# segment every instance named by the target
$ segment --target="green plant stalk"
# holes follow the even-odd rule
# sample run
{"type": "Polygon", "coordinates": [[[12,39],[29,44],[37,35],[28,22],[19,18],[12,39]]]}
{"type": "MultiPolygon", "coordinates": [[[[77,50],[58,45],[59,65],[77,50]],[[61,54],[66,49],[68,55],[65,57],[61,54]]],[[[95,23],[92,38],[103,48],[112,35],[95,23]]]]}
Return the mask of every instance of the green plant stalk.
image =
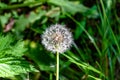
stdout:
{"type": "Polygon", "coordinates": [[[77,65],[82,67],[82,68],[90,70],[99,74],[104,77],[105,77],[104,74],[95,68],[86,63],[82,62],[79,62],[71,57],[65,54],[61,54],[64,55],[67,59],[68,57],[69,61],[77,65]]]}
{"type": "Polygon", "coordinates": [[[48,80],[52,80],[52,73],[50,73],[50,79],[48,80]]]}
{"type": "Polygon", "coordinates": [[[63,13],[70,18],[72,20],[78,25],[81,27],[81,28],[85,33],[91,41],[96,49],[100,57],[102,54],[96,43],[90,34],[84,29],[82,25],[69,14],[67,13],[63,13]]]}
{"type": "Polygon", "coordinates": [[[57,59],[56,63],[57,61],[56,68],[56,80],[59,80],[59,52],[57,52],[56,55],[56,61],[57,59]]]}
{"type": "Polygon", "coordinates": [[[32,2],[21,4],[9,5],[3,8],[0,8],[0,10],[15,9],[16,8],[24,7],[32,5],[33,6],[37,6],[42,4],[44,2],[36,1],[34,2],[32,2]]]}
{"type": "MultiPolygon", "coordinates": [[[[112,27],[110,23],[109,16],[108,17],[107,12],[105,6],[103,2],[103,0],[100,0],[101,5],[102,9],[103,18],[103,22],[106,22],[107,27],[108,26],[110,34],[112,35],[112,39],[113,39],[116,45],[117,49],[115,49],[119,51],[118,52],[114,51],[116,52],[112,51],[115,53],[116,58],[117,58],[119,63],[120,63],[120,59],[118,57],[120,54],[120,50],[119,43],[115,34],[113,30],[112,31],[112,27]]],[[[114,64],[111,62],[114,62],[110,60],[112,59],[110,52],[108,48],[107,55],[107,57],[109,61],[105,63],[108,65],[109,63],[110,67],[110,71],[108,67],[105,68],[107,74],[105,75],[109,78],[108,79],[114,80],[114,69],[112,65],[114,64]]],[[[116,14],[115,16],[118,21],[116,14]]]]}
{"type": "Polygon", "coordinates": [[[102,0],[100,0],[100,1],[102,8],[105,19],[106,20],[108,24],[112,35],[116,45],[119,53],[117,54],[120,54],[120,48],[118,44],[118,42],[112,29],[111,29],[109,21],[105,12],[105,8],[102,0]]]}

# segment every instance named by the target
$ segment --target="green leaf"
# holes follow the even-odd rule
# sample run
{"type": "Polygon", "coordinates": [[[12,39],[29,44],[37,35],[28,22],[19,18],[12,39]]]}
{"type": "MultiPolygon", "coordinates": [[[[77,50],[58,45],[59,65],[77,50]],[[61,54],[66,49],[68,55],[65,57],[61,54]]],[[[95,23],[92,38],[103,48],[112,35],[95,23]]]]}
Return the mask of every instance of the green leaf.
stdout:
{"type": "Polygon", "coordinates": [[[95,72],[100,75],[105,77],[105,75],[100,71],[87,63],[79,61],[77,61],[77,60],[72,58],[72,57],[67,56],[69,55],[63,54],[66,58],[67,57],[70,61],[71,62],[81,67],[85,70],[89,70],[95,72]]]}
{"type": "Polygon", "coordinates": [[[102,79],[95,77],[91,75],[89,75],[87,76],[95,80],[102,80],[102,79]]]}
{"type": "Polygon", "coordinates": [[[60,15],[60,8],[58,7],[54,7],[56,8],[52,8],[51,10],[46,13],[46,17],[47,16],[52,18],[57,17],[60,15]]]}
{"type": "Polygon", "coordinates": [[[16,0],[10,0],[10,3],[16,3],[18,1],[16,0]]]}
{"type": "MultiPolygon", "coordinates": [[[[75,39],[78,39],[82,32],[83,32],[83,28],[82,30],[81,28],[78,24],[75,30],[75,39]]],[[[84,20],[79,23],[83,26],[84,29],[85,27],[86,21],[84,20]]]]}
{"type": "Polygon", "coordinates": [[[12,35],[10,35],[4,36],[0,35],[0,77],[14,77],[12,76],[18,75],[22,73],[27,73],[33,71],[37,71],[33,66],[22,58],[22,55],[23,57],[25,50],[26,52],[26,47],[25,49],[24,44],[22,41],[15,42],[15,40],[12,35]]]}
{"type": "Polygon", "coordinates": [[[11,16],[11,14],[9,13],[5,13],[4,15],[0,15],[0,23],[3,29],[4,26],[5,27],[6,24],[11,16]]]}
{"type": "Polygon", "coordinates": [[[17,31],[23,31],[29,23],[28,19],[23,15],[22,14],[16,22],[15,29],[17,31]]]}
{"type": "Polygon", "coordinates": [[[97,18],[99,15],[97,8],[97,6],[92,6],[94,7],[88,8],[90,9],[83,14],[83,15],[87,16],[89,18],[97,18]]]}
{"type": "Polygon", "coordinates": [[[30,23],[33,23],[37,20],[41,19],[41,17],[45,15],[46,11],[42,10],[41,9],[38,13],[32,12],[30,14],[28,19],[30,23]]]}
{"type": "Polygon", "coordinates": [[[0,35],[0,54],[1,52],[1,51],[8,48],[9,46],[10,48],[10,43],[14,42],[12,40],[14,39],[10,38],[13,36],[9,35],[5,36],[0,35]]]}
{"type": "Polygon", "coordinates": [[[22,15],[20,16],[19,16],[18,20],[15,21],[15,24],[13,29],[12,30],[15,34],[18,39],[24,38],[22,37],[24,36],[20,34],[22,34],[22,30],[23,32],[29,24],[29,21],[27,17],[24,16],[26,15],[22,15]]]}
{"type": "Polygon", "coordinates": [[[74,2],[65,0],[48,0],[48,3],[50,3],[60,6],[64,12],[68,12],[72,14],[75,14],[77,12],[83,13],[87,11],[89,9],[83,5],[76,2],[76,4],[74,0],[74,2]]]}
{"type": "Polygon", "coordinates": [[[19,57],[19,56],[23,56],[25,51],[26,51],[26,48],[24,48],[24,42],[18,41],[14,46],[9,49],[11,50],[8,50],[8,53],[19,57]]]}
{"type": "Polygon", "coordinates": [[[8,57],[4,58],[1,58],[0,61],[0,77],[13,77],[14,75],[18,75],[22,73],[27,73],[33,71],[37,71],[34,67],[24,60],[23,59],[19,59],[14,57],[8,57]]]}
{"type": "Polygon", "coordinates": [[[26,48],[24,48],[24,42],[20,41],[19,41],[15,44],[13,46],[14,39],[12,38],[13,36],[12,35],[2,36],[0,34],[0,57],[5,57],[3,56],[9,55],[13,56],[20,57],[23,55],[24,55],[24,53],[26,50],[26,48]]]}
{"type": "Polygon", "coordinates": [[[3,3],[0,2],[0,8],[8,7],[7,6],[7,4],[3,3]]]}

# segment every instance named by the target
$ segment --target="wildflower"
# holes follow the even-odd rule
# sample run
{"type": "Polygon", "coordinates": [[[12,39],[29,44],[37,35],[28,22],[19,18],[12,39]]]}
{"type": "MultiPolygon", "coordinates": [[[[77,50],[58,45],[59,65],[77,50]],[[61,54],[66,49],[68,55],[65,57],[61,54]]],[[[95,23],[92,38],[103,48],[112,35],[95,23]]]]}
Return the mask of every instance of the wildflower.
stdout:
{"type": "Polygon", "coordinates": [[[68,49],[69,49],[73,41],[72,35],[70,31],[66,28],[63,26],[59,24],[55,24],[57,25],[52,25],[48,28],[46,30],[43,34],[42,37],[42,43],[45,47],[46,49],[53,52],[53,53],[57,52],[62,53],[66,51],[68,49]]]}

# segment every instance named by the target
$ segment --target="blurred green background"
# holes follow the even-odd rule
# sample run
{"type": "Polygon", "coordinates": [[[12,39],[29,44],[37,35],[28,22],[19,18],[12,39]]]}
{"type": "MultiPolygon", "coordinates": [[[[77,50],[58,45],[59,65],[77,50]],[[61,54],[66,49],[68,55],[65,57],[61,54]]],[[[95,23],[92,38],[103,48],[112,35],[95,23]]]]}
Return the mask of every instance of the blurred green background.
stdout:
{"type": "Polygon", "coordinates": [[[56,60],[55,56],[56,55],[51,52],[47,51],[41,43],[41,35],[46,28],[53,24],[60,24],[64,25],[69,28],[70,28],[70,30],[73,34],[74,39],[74,43],[70,50],[69,50],[63,54],[60,54],[60,80],[120,80],[120,75],[119,77],[120,71],[120,0],[0,0],[0,34],[5,35],[11,34],[11,35],[15,37],[15,41],[22,40],[23,40],[24,44],[24,45],[27,49],[27,50],[22,57],[23,58],[35,67],[35,68],[40,71],[34,72],[30,72],[26,74],[18,74],[13,77],[1,77],[0,80],[55,80],[55,70],[56,60]]]}

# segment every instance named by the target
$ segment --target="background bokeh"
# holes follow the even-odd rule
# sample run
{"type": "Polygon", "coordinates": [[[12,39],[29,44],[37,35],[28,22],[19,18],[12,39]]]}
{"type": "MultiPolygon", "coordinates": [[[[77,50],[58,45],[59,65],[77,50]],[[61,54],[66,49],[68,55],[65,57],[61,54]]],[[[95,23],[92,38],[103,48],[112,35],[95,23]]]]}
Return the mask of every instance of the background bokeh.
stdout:
{"type": "Polygon", "coordinates": [[[47,51],[41,43],[41,35],[46,28],[53,24],[60,24],[64,25],[69,28],[72,33],[74,38],[74,42],[70,50],[66,51],[64,54],[60,54],[60,80],[120,80],[120,75],[119,77],[120,71],[120,0],[0,0],[0,34],[2,35],[6,35],[10,34],[15,37],[15,41],[21,40],[25,43],[24,45],[27,49],[27,50],[22,57],[31,64],[39,71],[35,72],[31,72],[27,74],[22,74],[16,75],[13,77],[1,77],[0,80],[27,80],[29,76],[29,80],[55,80],[55,70],[56,60],[55,56],[56,55],[51,52],[47,51]]]}

